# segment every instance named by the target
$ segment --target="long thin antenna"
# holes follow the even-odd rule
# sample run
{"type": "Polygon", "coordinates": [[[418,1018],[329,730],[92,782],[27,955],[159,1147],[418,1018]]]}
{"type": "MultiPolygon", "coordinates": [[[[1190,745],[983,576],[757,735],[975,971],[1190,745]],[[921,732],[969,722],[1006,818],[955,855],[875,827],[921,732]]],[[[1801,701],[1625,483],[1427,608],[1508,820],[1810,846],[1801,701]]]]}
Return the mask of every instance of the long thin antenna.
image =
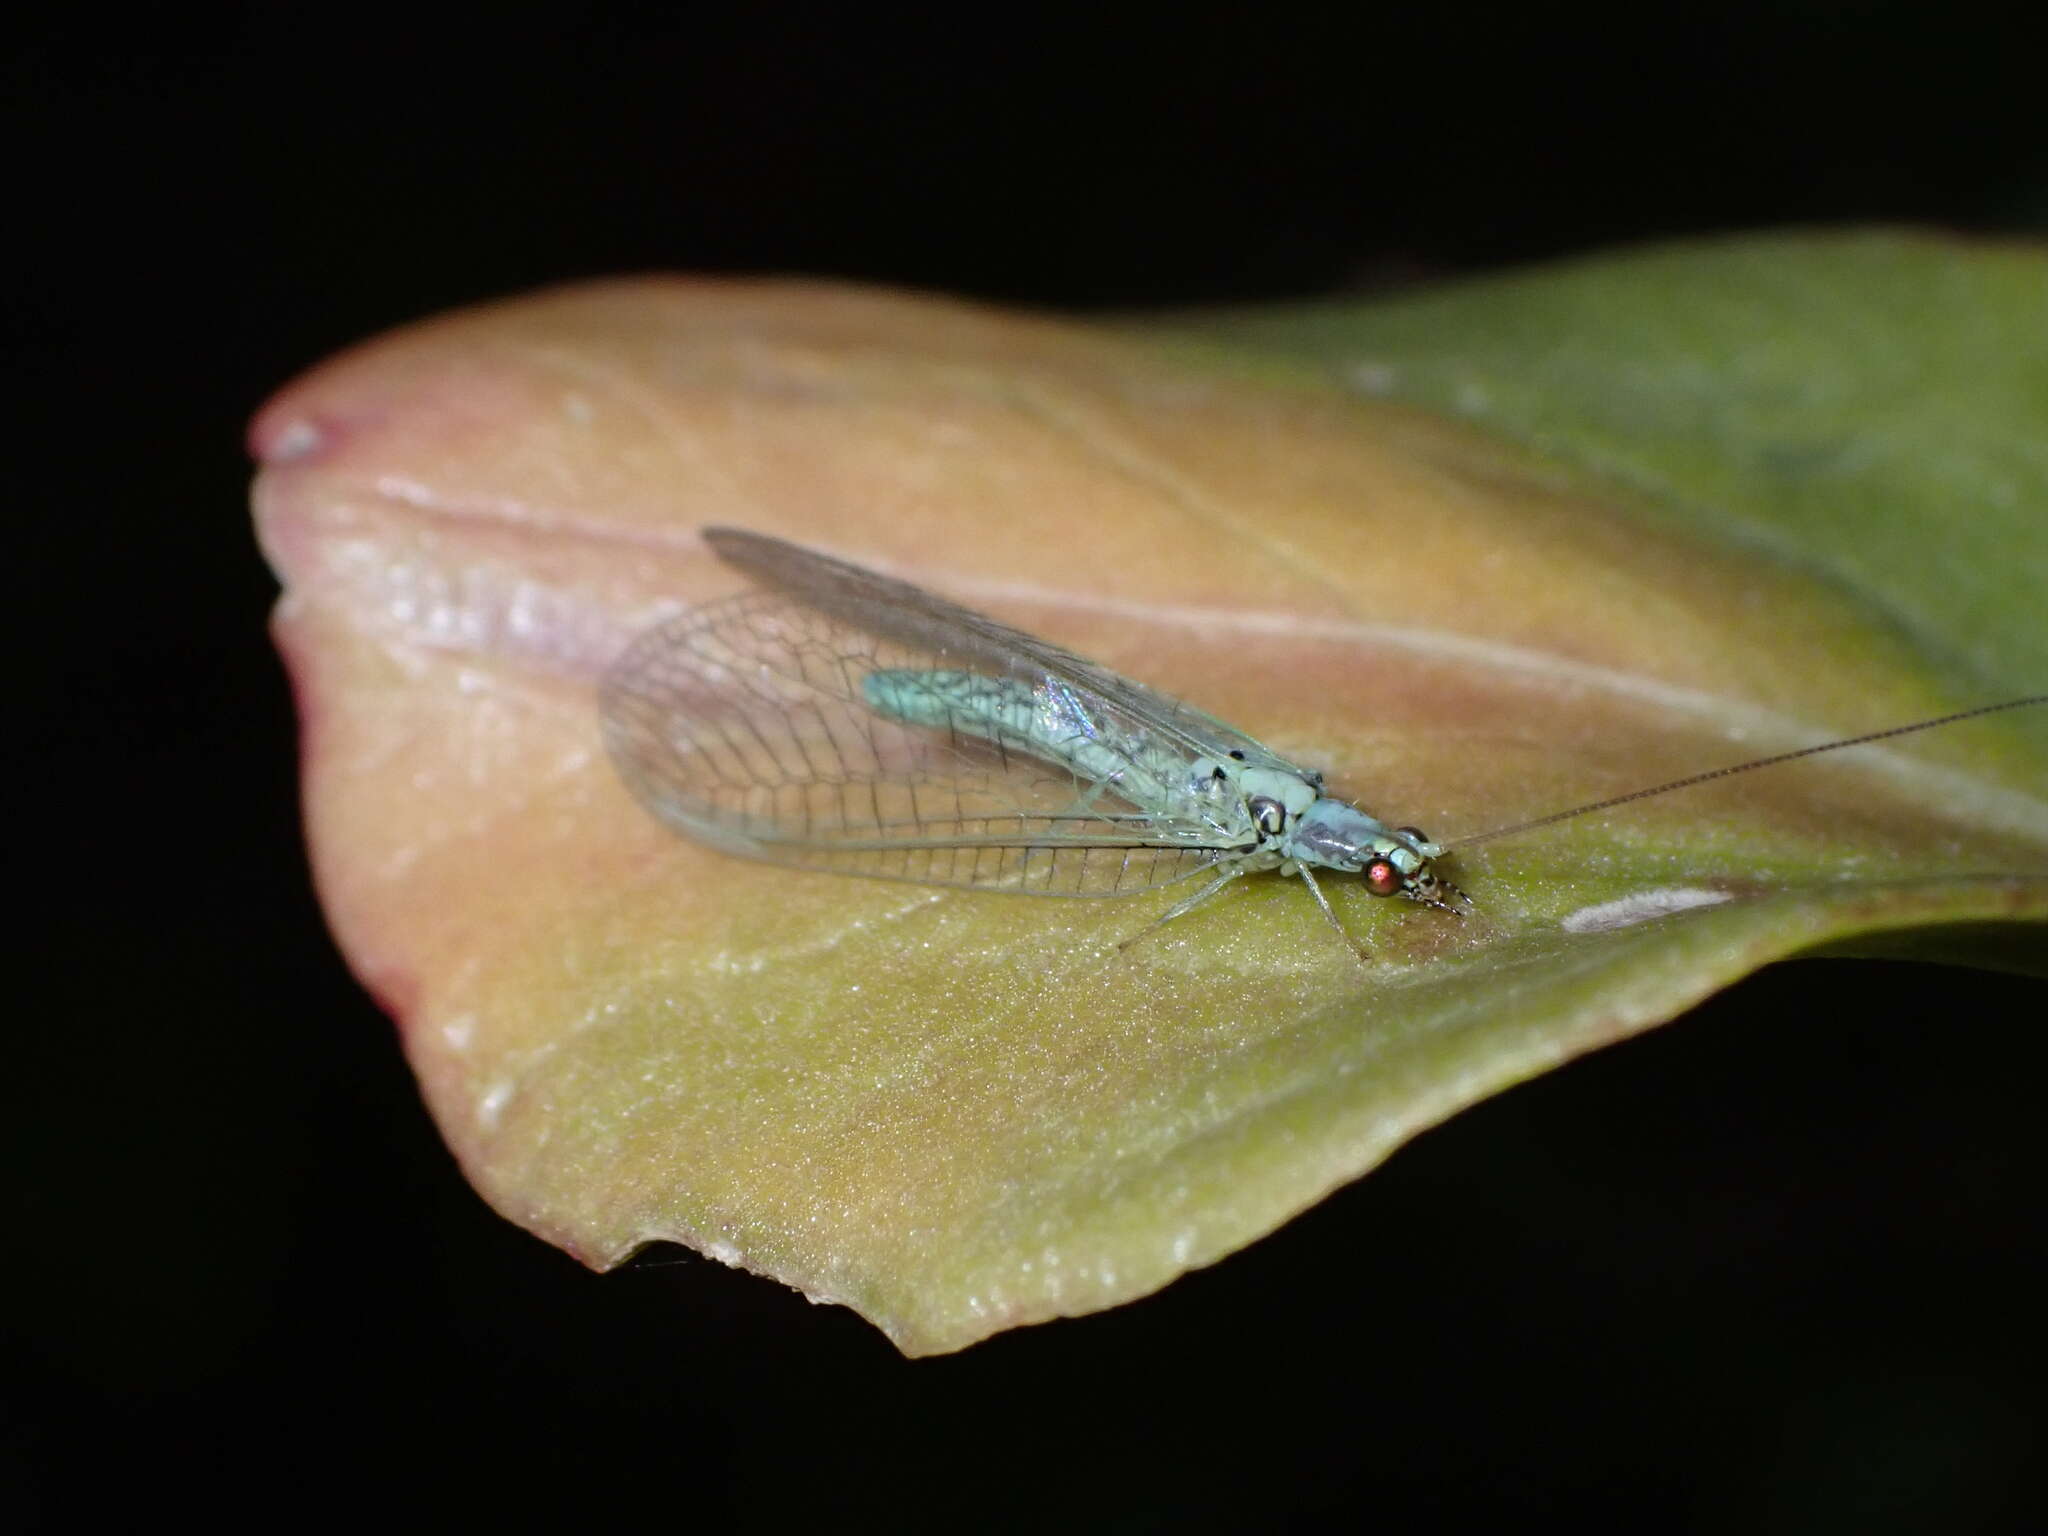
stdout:
{"type": "Polygon", "coordinates": [[[1928,730],[1995,713],[2048,703],[2048,694],[2039,694],[1979,707],[1731,765],[1462,838],[1446,846],[1450,849],[1460,849],[1622,805],[1791,761],[1928,730]]]}

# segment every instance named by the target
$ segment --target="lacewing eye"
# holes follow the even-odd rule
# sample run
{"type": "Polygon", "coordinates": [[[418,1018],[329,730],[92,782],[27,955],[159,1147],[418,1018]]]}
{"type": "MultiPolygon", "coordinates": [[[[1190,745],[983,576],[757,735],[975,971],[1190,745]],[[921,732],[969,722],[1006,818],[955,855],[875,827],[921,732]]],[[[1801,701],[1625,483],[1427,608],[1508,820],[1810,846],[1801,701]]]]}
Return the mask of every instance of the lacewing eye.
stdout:
{"type": "Polygon", "coordinates": [[[1391,896],[1401,890],[1401,875],[1391,862],[1384,860],[1376,860],[1365,867],[1363,873],[1368,890],[1378,896],[1391,896]]]}

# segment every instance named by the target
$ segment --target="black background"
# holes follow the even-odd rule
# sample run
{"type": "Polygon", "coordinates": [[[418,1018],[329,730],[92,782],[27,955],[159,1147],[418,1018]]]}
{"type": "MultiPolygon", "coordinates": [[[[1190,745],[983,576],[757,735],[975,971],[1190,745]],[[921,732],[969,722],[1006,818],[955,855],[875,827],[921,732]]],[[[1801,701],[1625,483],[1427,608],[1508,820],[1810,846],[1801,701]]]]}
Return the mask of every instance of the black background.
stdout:
{"type": "Polygon", "coordinates": [[[1451,22],[1369,11],[1340,26],[1249,12],[829,12],[777,7],[490,8],[466,20],[286,6],[8,22],[0,105],[10,188],[0,270],[16,537],[14,891],[37,915],[17,962],[5,1122],[13,1246],[0,1445],[0,1525],[25,1531],[200,1512],[232,1526],[322,1518],[781,1523],[866,1516],[913,1527],[1187,1529],[1615,1517],[1673,1530],[2020,1530],[2043,1501],[2039,1084],[2041,985],[1902,965],[1815,962],[1768,971],[1676,1024],[1490,1101],[1251,1250],[1148,1301],[913,1364],[852,1315],[697,1259],[599,1278],[495,1218],[461,1182],[421,1110],[394,1041],[327,941],[298,849],[290,701],[261,629],[273,588],[246,530],[241,423],[277,384],[340,345],[455,303],[578,275],[665,268],[841,274],[1078,310],[1374,291],[1650,237],[1778,224],[1886,220],[2035,235],[2048,220],[2048,138],[2025,6],[1733,3],[1633,18],[1538,6],[1451,22]]]}

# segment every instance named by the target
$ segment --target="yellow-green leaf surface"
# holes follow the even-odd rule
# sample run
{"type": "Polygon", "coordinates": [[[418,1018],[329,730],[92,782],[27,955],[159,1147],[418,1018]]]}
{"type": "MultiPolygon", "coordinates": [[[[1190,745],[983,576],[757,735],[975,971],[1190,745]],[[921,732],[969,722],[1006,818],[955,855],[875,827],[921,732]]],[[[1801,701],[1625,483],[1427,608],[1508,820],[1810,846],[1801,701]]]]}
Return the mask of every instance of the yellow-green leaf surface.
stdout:
{"type": "Polygon", "coordinates": [[[2039,257],[1941,244],[1857,240],[1722,247],[1614,259],[1398,303],[1119,331],[825,284],[633,281],[563,290],[421,324],[342,357],[284,390],[255,423],[260,531],[287,589],[276,626],[302,701],[309,836],[325,906],[354,968],[397,1018],[430,1107],[477,1188],[504,1214],[599,1267],[668,1238],[858,1309],[912,1354],[957,1349],[1002,1328],[1125,1302],[1246,1244],[1466,1103],[1660,1020],[1761,964],[1811,948],[1994,942],[2009,963],[2048,913],[2048,722],[2023,712],[1704,787],[1453,855],[1448,870],[1478,904],[1464,922],[1333,881],[1337,910],[1375,954],[1361,966],[1293,880],[1258,878],[1121,952],[1174,894],[1081,902],[944,891],[773,868],[723,857],[666,833],[621,788],[599,746],[595,680],[638,627],[739,585],[696,536],[707,522],[758,528],[895,572],[1188,698],[1328,775],[1332,790],[1443,839],[1769,751],[2043,688],[2040,580],[2048,570],[2048,384],[2039,257]]]}

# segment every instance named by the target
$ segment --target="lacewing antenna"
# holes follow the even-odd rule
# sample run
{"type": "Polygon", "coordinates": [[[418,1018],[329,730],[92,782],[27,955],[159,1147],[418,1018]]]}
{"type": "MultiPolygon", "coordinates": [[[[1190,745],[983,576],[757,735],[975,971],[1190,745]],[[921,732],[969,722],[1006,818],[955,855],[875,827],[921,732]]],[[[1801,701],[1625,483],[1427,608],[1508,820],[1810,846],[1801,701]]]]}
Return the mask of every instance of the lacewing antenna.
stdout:
{"type": "Polygon", "coordinates": [[[1456,840],[1447,849],[1461,849],[1652,797],[1797,760],[1932,729],[1983,716],[2048,703],[2048,694],[2036,694],[1978,707],[1731,765],[1508,825],[1456,840]]]}

